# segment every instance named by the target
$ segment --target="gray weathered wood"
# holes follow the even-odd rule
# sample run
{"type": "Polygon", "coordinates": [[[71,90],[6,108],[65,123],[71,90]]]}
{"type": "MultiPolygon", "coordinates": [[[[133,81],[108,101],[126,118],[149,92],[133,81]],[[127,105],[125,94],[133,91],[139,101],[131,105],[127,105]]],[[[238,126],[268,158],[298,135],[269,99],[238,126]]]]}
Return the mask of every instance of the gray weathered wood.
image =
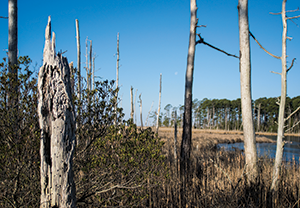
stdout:
{"type": "Polygon", "coordinates": [[[133,88],[131,85],[130,92],[130,99],[131,103],[130,106],[131,107],[130,116],[133,122],[134,109],[133,104],[133,88]]]}
{"type": "MultiPolygon", "coordinates": [[[[79,102],[81,99],[81,50],[80,39],[79,22],[77,18],[76,20],[76,31],[77,47],[77,69],[78,85],[78,90],[77,94],[79,102]]],[[[80,110],[79,111],[80,113],[80,110]]]]}
{"type": "Polygon", "coordinates": [[[41,130],[41,139],[40,150],[41,162],[40,166],[41,174],[41,208],[58,207],[69,208],[76,207],[75,185],[73,179],[73,157],[75,145],[75,120],[74,109],[72,101],[70,74],[70,70],[67,59],[60,54],[55,54],[55,37],[54,32],[51,42],[51,20],[49,16],[48,24],[46,28],[43,65],[40,69],[38,77],[38,108],[39,122],[41,130]]]}
{"type": "MultiPolygon", "coordinates": [[[[120,61],[119,54],[119,32],[117,35],[117,57],[116,72],[116,89],[118,89],[119,85],[119,59],[120,61]]],[[[116,98],[118,99],[118,91],[116,94],[116,98]]],[[[115,110],[116,108],[117,110],[117,103],[119,102],[116,102],[115,110]]]]}
{"type": "Polygon", "coordinates": [[[281,61],[282,65],[281,80],[281,94],[279,111],[278,120],[277,142],[276,154],[275,159],[273,170],[272,179],[271,190],[273,193],[278,190],[279,176],[282,162],[284,145],[283,138],[284,138],[285,118],[284,120],[287,89],[286,77],[287,73],[287,64],[286,60],[287,56],[286,46],[287,34],[287,27],[286,6],[286,0],[283,0],[282,5],[282,10],[281,14],[283,26],[282,39],[282,50],[281,61]]]}
{"type": "Polygon", "coordinates": [[[162,74],[160,74],[160,78],[159,93],[159,97],[158,110],[157,115],[156,128],[156,132],[158,135],[159,123],[159,117],[161,105],[161,97],[162,83],[162,74]]]}
{"type": "MultiPolygon", "coordinates": [[[[192,139],[192,93],[193,79],[194,63],[195,51],[196,39],[197,17],[197,7],[196,0],[190,0],[190,10],[191,14],[190,23],[190,27],[189,44],[187,60],[186,76],[185,85],[184,110],[183,119],[183,129],[181,146],[180,161],[180,175],[183,180],[188,179],[189,170],[190,164],[190,158],[192,142],[191,137],[192,139]]],[[[183,181],[184,184],[187,181],[183,181]]],[[[182,185],[185,186],[185,184],[182,185]]]]}
{"type": "Polygon", "coordinates": [[[142,115],[142,101],[141,96],[142,94],[139,95],[140,111],[140,116],[141,128],[143,128],[143,124],[142,115]]]}
{"type": "Polygon", "coordinates": [[[239,0],[238,6],[239,20],[239,31],[240,53],[240,74],[241,96],[242,115],[242,119],[244,138],[244,143],[246,164],[246,168],[250,181],[254,181],[258,174],[257,163],[257,157],[256,142],[252,110],[251,85],[251,73],[250,50],[249,32],[248,13],[248,0],[239,0]]]}

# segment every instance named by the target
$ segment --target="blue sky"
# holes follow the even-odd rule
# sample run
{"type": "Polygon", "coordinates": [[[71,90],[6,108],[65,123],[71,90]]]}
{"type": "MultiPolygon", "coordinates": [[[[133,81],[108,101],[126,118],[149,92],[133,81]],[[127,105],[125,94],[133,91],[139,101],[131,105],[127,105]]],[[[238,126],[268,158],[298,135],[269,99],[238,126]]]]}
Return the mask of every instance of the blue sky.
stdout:
{"type": "MultiPolygon", "coordinates": [[[[75,20],[79,18],[82,52],[82,67],[85,65],[85,42],[86,36],[93,41],[93,49],[97,57],[95,61],[96,75],[110,80],[116,77],[116,45],[117,33],[120,32],[120,66],[119,81],[121,88],[119,95],[122,99],[122,106],[128,119],[130,111],[130,86],[138,90],[138,95],[142,92],[143,108],[143,116],[145,120],[153,100],[154,104],[153,110],[157,110],[158,102],[159,78],[161,72],[163,77],[162,96],[162,108],[170,103],[173,107],[183,104],[186,65],[189,33],[190,6],[188,0],[99,0],[81,1],[77,0],[51,1],[22,1],[18,0],[19,34],[19,55],[28,55],[32,60],[32,69],[38,70],[42,63],[42,59],[44,43],[44,34],[48,16],[51,15],[52,23],[52,29],[56,34],[56,41],[57,51],[67,51],[64,55],[77,66],[75,20]]],[[[226,98],[232,100],[240,97],[239,66],[238,59],[227,56],[204,45],[197,45],[196,48],[193,93],[193,98],[204,99],[202,98],[219,99],[226,98]]],[[[208,26],[204,28],[199,28],[197,32],[201,34],[205,41],[230,53],[238,55],[239,51],[238,21],[237,0],[197,0],[199,24],[208,26]]],[[[273,16],[268,12],[280,12],[282,0],[249,1],[249,15],[250,29],[264,47],[274,54],[281,56],[281,44],[282,24],[280,15],[273,16]]],[[[267,54],[251,39],[252,80],[252,96],[254,100],[260,97],[275,97],[280,95],[280,76],[269,72],[272,71],[281,72],[281,62],[267,54]]],[[[288,41],[288,66],[293,58],[297,58],[293,69],[288,72],[288,96],[293,97],[300,95],[300,49],[300,20],[294,20],[294,22],[288,22],[288,36],[293,37],[293,41],[288,41]]],[[[0,57],[6,57],[8,26],[8,21],[0,18],[0,57]]],[[[300,2],[296,0],[288,0],[286,9],[291,10],[300,7],[300,2]]],[[[1,0],[0,16],[7,16],[8,12],[7,1],[1,0]]],[[[299,11],[287,15],[300,15],[299,11]]],[[[136,109],[139,114],[139,107],[136,103],[136,109]]],[[[85,77],[85,72],[82,68],[82,73],[85,77]]]]}

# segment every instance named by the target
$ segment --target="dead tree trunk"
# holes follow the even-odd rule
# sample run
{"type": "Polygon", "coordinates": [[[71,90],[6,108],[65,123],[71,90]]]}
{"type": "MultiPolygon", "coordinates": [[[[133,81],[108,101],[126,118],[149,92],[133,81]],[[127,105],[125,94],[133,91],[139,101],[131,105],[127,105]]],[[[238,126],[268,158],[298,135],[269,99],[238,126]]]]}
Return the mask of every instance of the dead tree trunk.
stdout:
{"type": "Polygon", "coordinates": [[[133,123],[137,124],[136,111],[136,97],[138,89],[137,88],[134,96],[134,114],[135,122],[133,123]]]}
{"type": "MultiPolygon", "coordinates": [[[[117,59],[116,74],[116,89],[118,89],[119,85],[119,59],[120,61],[119,56],[119,32],[117,35],[117,59]]],[[[116,93],[116,99],[118,99],[118,90],[116,93]]],[[[115,109],[117,109],[117,101],[116,104],[115,109]]]]}
{"type": "Polygon", "coordinates": [[[183,186],[184,188],[189,179],[190,159],[191,150],[192,142],[191,140],[192,136],[192,92],[193,78],[194,64],[195,50],[196,40],[197,16],[197,9],[196,0],[191,0],[190,3],[191,18],[190,21],[190,27],[189,46],[187,60],[186,78],[185,85],[184,110],[183,121],[183,129],[181,146],[180,163],[180,174],[183,181],[183,186]]]}
{"type": "Polygon", "coordinates": [[[143,126],[142,113],[142,104],[141,93],[139,96],[140,110],[140,117],[141,127],[143,130],[143,126]]]}
{"type": "Polygon", "coordinates": [[[41,131],[41,139],[40,150],[41,162],[40,166],[41,174],[41,208],[58,207],[76,207],[75,184],[73,180],[73,172],[72,168],[73,164],[73,157],[75,145],[75,121],[74,108],[72,100],[70,77],[70,70],[67,59],[60,54],[55,54],[55,36],[54,32],[51,42],[51,20],[49,16],[48,24],[45,33],[45,45],[43,59],[43,65],[40,69],[38,77],[38,112],[41,131]]]}
{"type": "Polygon", "coordinates": [[[88,51],[88,38],[86,38],[86,68],[85,66],[86,70],[86,77],[87,87],[88,91],[90,88],[89,72],[90,74],[89,70],[89,66],[88,51]]]}
{"type": "Polygon", "coordinates": [[[133,114],[134,116],[133,107],[134,107],[133,104],[133,88],[131,85],[130,92],[130,97],[131,103],[130,108],[131,106],[131,111],[130,115],[133,122],[133,114]]]}
{"type": "Polygon", "coordinates": [[[90,58],[89,63],[89,90],[92,90],[92,40],[90,40],[90,48],[89,57],[90,55],[89,60],[90,58]]]}
{"type": "Polygon", "coordinates": [[[261,107],[261,103],[259,103],[258,106],[257,119],[257,130],[259,133],[260,129],[260,115],[261,117],[260,113],[261,107]]]}
{"type": "Polygon", "coordinates": [[[240,49],[240,72],[241,94],[242,116],[242,121],[244,137],[244,144],[246,164],[246,169],[249,174],[249,180],[254,181],[258,174],[257,163],[257,157],[256,142],[252,110],[251,85],[251,73],[250,50],[249,32],[248,13],[248,0],[239,0],[238,6],[239,20],[239,27],[240,49]]]}
{"type": "Polygon", "coordinates": [[[177,177],[178,168],[177,155],[177,110],[175,110],[174,121],[174,157],[175,169],[175,173],[177,177]]]}
{"type": "Polygon", "coordinates": [[[159,93],[159,97],[158,110],[157,115],[156,130],[156,134],[158,134],[159,124],[159,119],[161,104],[161,97],[162,83],[162,74],[160,74],[160,78],[159,93]]]}
{"type": "Polygon", "coordinates": [[[8,3],[8,16],[9,14],[8,22],[9,26],[8,41],[8,52],[9,72],[13,74],[14,74],[15,80],[17,79],[18,75],[17,69],[18,61],[17,63],[18,56],[17,52],[18,48],[18,13],[17,0],[9,0],[8,3]]]}
{"type": "Polygon", "coordinates": [[[284,125],[285,121],[284,117],[285,113],[285,109],[287,89],[286,77],[287,73],[287,64],[286,60],[287,56],[286,53],[287,27],[286,6],[286,0],[283,0],[282,5],[282,9],[281,14],[283,26],[282,41],[282,54],[281,58],[282,68],[282,72],[280,73],[281,77],[281,94],[279,111],[278,122],[277,143],[276,153],[274,165],[273,169],[272,180],[271,190],[273,193],[278,191],[279,175],[280,172],[283,155],[284,141],[283,143],[284,131],[284,125]]]}
{"type": "MultiPolygon", "coordinates": [[[[78,90],[77,94],[79,102],[81,99],[81,55],[80,40],[79,23],[78,19],[76,19],[76,31],[77,47],[77,70],[78,86],[78,90]]],[[[80,113],[80,110],[79,111],[80,113]]]]}

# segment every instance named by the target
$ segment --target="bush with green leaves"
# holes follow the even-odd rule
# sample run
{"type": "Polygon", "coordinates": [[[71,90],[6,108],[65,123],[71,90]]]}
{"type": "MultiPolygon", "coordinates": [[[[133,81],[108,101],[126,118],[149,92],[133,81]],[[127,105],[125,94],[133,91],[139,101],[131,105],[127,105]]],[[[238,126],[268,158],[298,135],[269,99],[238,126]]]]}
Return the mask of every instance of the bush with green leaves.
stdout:
{"type": "MultiPolygon", "coordinates": [[[[164,158],[161,153],[163,143],[154,134],[150,128],[142,130],[137,128],[130,120],[126,122],[121,108],[115,108],[117,100],[115,95],[118,89],[114,89],[114,81],[96,82],[95,90],[83,89],[80,101],[74,93],[74,104],[76,112],[76,136],[77,142],[74,159],[74,174],[76,186],[77,207],[98,207],[109,205],[137,206],[146,200],[149,188],[159,181],[161,170],[165,171],[164,158]]],[[[37,110],[37,79],[29,69],[29,65],[31,61],[28,57],[19,57],[18,80],[14,82],[14,76],[8,72],[8,65],[5,60],[0,65],[0,194],[0,207],[38,207],[40,202],[40,157],[39,153],[40,133],[37,110]],[[18,101],[15,103],[11,100],[18,101]]]]}
{"type": "Polygon", "coordinates": [[[8,72],[8,65],[5,59],[0,65],[0,207],[39,207],[40,182],[39,161],[39,144],[40,134],[37,113],[37,81],[34,77],[29,69],[29,65],[31,61],[28,57],[19,57],[18,80],[14,80],[14,75],[8,72]],[[15,99],[18,102],[10,102],[15,99]],[[17,88],[17,94],[15,90],[17,88]]]}
{"type": "Polygon", "coordinates": [[[164,162],[165,160],[161,152],[163,144],[158,137],[154,135],[151,128],[145,129],[138,129],[136,125],[132,123],[132,120],[127,121],[123,120],[124,116],[121,108],[115,109],[117,99],[115,97],[117,90],[113,89],[114,85],[113,81],[96,82],[95,91],[84,90],[82,96],[82,102],[75,101],[77,104],[77,130],[76,134],[79,141],[77,147],[74,161],[75,173],[75,179],[77,191],[77,203],[78,207],[126,206],[139,206],[148,196],[147,188],[157,182],[162,175],[158,174],[163,170],[166,170],[164,162]]]}

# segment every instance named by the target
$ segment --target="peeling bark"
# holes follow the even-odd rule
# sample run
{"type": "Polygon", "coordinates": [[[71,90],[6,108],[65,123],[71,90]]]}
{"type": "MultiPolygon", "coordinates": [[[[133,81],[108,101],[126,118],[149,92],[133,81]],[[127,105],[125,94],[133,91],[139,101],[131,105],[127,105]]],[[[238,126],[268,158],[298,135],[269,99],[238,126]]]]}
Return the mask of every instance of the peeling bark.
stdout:
{"type": "Polygon", "coordinates": [[[55,54],[55,36],[54,34],[51,42],[51,20],[49,16],[48,24],[46,28],[46,36],[43,65],[40,69],[38,77],[38,108],[39,122],[41,130],[41,141],[40,145],[41,165],[41,208],[56,207],[76,207],[75,186],[73,178],[72,162],[75,145],[75,120],[74,109],[72,100],[70,74],[70,70],[67,59],[60,54],[55,54]]]}

